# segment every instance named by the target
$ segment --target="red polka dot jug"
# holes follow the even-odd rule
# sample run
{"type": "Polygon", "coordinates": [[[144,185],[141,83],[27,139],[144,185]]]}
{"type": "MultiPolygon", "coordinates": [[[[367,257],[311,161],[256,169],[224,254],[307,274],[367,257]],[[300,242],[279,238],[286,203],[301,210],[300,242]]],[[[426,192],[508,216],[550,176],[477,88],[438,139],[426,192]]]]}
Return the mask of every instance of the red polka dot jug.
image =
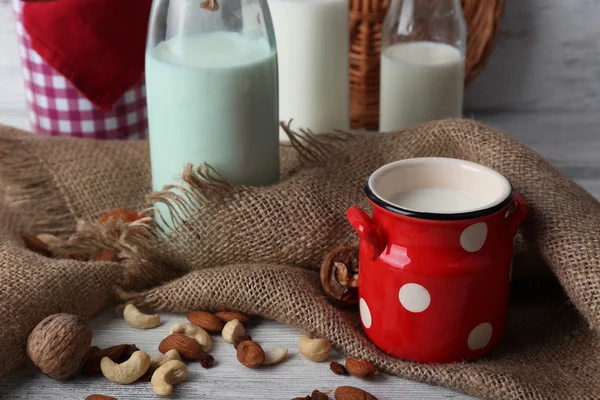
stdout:
{"type": "Polygon", "coordinates": [[[347,217],[360,236],[359,259],[359,301],[360,315],[365,333],[380,349],[393,356],[423,363],[468,361],[483,355],[492,349],[502,337],[507,317],[514,236],[529,212],[529,206],[514,190],[506,178],[494,170],[468,161],[446,158],[414,158],[395,162],[379,168],[365,182],[365,193],[373,208],[372,218],[356,205],[347,210],[347,217]]]}

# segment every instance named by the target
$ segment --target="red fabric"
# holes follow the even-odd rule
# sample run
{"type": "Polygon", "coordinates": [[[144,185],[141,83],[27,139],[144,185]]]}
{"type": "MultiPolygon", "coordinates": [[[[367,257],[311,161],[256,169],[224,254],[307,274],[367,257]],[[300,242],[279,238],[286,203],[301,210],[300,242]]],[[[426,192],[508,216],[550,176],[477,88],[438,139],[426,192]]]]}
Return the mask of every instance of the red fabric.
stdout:
{"type": "Polygon", "coordinates": [[[23,10],[23,26],[31,38],[31,46],[44,60],[66,78],[92,102],[106,111],[110,110],[114,102],[120,98],[129,88],[139,80],[144,70],[144,55],[148,21],[152,0],[55,0],[57,1],[27,2],[23,10]]]}

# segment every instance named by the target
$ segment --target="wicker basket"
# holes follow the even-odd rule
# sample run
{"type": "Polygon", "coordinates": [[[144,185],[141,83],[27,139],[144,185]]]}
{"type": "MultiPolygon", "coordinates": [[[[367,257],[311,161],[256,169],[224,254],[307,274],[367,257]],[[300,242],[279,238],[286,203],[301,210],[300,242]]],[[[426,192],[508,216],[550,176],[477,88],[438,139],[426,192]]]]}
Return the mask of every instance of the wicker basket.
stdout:
{"type": "MultiPolygon", "coordinates": [[[[361,128],[374,130],[378,129],[381,34],[382,25],[390,0],[350,0],[350,12],[349,19],[351,48],[350,53],[350,104],[351,126],[355,129],[361,128]]],[[[467,55],[465,74],[465,85],[468,85],[485,65],[492,51],[494,42],[499,30],[503,10],[504,0],[462,0],[463,11],[468,28],[467,55]]]]}

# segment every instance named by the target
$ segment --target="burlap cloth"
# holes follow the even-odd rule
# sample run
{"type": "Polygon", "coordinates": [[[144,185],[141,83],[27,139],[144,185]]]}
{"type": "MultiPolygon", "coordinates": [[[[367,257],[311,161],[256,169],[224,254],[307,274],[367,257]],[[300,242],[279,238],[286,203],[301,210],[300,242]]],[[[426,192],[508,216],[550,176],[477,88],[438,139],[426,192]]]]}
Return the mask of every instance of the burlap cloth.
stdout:
{"type": "Polygon", "coordinates": [[[435,122],[398,133],[373,135],[345,134],[303,138],[292,134],[294,146],[282,146],[282,181],[269,188],[238,187],[218,180],[207,168],[185,170],[179,196],[158,193],[144,200],[150,189],[148,150],[146,142],[114,143],[39,137],[0,127],[0,349],[0,375],[10,372],[25,360],[24,346],[28,332],[46,315],[57,312],[71,312],[90,317],[116,296],[158,310],[181,312],[204,309],[233,309],[282,321],[315,335],[330,338],[340,352],[369,359],[387,373],[447,387],[489,399],[600,399],[600,342],[597,333],[600,323],[600,205],[598,201],[531,151],[514,140],[483,125],[467,120],[435,122]],[[533,207],[517,241],[514,280],[508,327],[503,341],[489,356],[472,363],[421,365],[392,358],[379,351],[362,335],[355,312],[342,312],[329,304],[320,290],[317,270],[326,253],[339,244],[355,244],[357,239],[343,214],[352,203],[368,207],[362,193],[363,180],[377,167],[400,158],[438,156],[463,158],[489,166],[504,174],[533,207]],[[120,263],[90,263],[48,259],[21,248],[20,232],[49,232],[67,237],[76,230],[80,231],[71,238],[73,245],[92,244],[117,250],[127,261],[120,263]],[[107,240],[106,229],[93,223],[100,215],[116,207],[141,209],[150,202],[167,201],[174,213],[169,235],[157,235],[153,222],[134,223],[116,240],[107,240]],[[544,278],[550,270],[554,277],[544,278]]]}

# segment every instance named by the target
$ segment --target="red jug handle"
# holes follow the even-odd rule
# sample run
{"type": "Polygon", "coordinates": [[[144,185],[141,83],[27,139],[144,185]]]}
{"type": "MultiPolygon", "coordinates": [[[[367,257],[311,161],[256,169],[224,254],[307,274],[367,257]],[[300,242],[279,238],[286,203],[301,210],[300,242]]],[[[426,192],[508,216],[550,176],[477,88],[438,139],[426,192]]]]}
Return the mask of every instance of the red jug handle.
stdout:
{"type": "Polygon", "coordinates": [[[371,218],[367,214],[367,213],[357,206],[351,206],[346,213],[347,218],[360,237],[367,245],[368,253],[368,257],[373,260],[377,259],[385,249],[386,245],[386,241],[373,225],[371,218]]]}
{"type": "Polygon", "coordinates": [[[521,195],[514,191],[514,197],[513,201],[509,207],[506,212],[505,217],[508,223],[508,227],[511,237],[515,236],[520,226],[524,221],[529,213],[530,207],[521,195]]]}

